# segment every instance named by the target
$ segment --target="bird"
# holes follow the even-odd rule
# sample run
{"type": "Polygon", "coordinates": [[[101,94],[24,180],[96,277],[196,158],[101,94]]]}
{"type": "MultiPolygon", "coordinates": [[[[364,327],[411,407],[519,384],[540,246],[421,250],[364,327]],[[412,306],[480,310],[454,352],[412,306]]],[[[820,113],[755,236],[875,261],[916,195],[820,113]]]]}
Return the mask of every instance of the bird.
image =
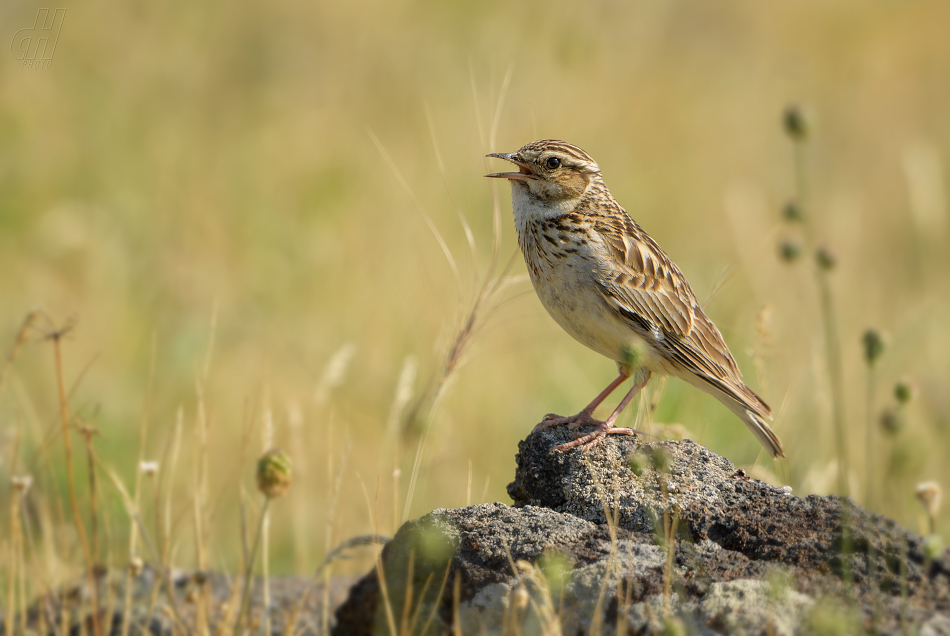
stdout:
{"type": "Polygon", "coordinates": [[[578,446],[589,449],[610,434],[633,435],[641,431],[614,426],[620,414],[654,374],[679,378],[713,396],[740,418],[773,457],[785,457],[782,442],[765,420],[772,420],[772,409],[742,381],[740,371],[719,330],[706,315],[681,270],[637,222],[632,219],[611,194],[594,159],[581,148],[561,140],[545,139],[524,144],[517,152],[486,155],[513,163],[519,170],[485,175],[510,181],[513,212],[518,239],[534,289],[547,312],[565,331],[590,349],[617,362],[618,376],[578,414],[564,417],[549,413],[536,429],[566,424],[573,430],[585,424],[597,427],[588,434],[574,433],[574,439],[555,448],[562,452],[578,446]],[[595,419],[594,411],[615,389],[632,377],[633,385],[606,420],[595,419]]]}

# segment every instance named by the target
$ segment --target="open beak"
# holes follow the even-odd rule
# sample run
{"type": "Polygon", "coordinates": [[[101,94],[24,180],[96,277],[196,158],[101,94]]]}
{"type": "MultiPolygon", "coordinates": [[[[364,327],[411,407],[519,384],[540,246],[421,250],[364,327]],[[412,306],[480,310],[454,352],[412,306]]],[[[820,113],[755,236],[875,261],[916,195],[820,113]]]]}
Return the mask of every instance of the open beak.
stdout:
{"type": "Polygon", "coordinates": [[[522,161],[517,153],[492,153],[485,156],[490,157],[501,158],[514,164],[519,167],[519,172],[493,173],[484,176],[491,178],[505,178],[514,181],[525,181],[536,178],[528,165],[522,161]]]}

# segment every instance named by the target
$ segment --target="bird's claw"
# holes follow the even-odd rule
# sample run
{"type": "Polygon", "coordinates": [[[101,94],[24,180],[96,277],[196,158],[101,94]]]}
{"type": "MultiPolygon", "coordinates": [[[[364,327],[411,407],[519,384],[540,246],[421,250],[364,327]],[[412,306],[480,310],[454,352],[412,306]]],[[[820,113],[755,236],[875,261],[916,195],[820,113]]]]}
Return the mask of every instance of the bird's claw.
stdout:
{"type": "Polygon", "coordinates": [[[596,445],[608,435],[614,434],[631,436],[635,436],[642,432],[629,428],[620,428],[603,422],[594,431],[585,434],[577,433],[572,435],[575,439],[570,442],[556,446],[553,450],[563,452],[580,445],[584,450],[588,450],[596,445]]]}
{"type": "Polygon", "coordinates": [[[542,430],[550,427],[564,424],[568,424],[568,428],[575,431],[581,424],[588,424],[600,426],[604,423],[594,418],[590,412],[584,410],[572,416],[562,416],[552,413],[545,415],[541,422],[536,425],[535,430],[542,430]]]}

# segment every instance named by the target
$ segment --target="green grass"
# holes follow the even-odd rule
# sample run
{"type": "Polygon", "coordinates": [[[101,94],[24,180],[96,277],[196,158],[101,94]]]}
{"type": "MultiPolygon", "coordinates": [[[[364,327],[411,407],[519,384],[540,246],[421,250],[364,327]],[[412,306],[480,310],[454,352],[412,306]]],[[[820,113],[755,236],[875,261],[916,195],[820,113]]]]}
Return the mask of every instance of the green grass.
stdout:
{"type": "MultiPolygon", "coordinates": [[[[419,360],[414,399],[439,377],[446,353],[488,272],[492,241],[492,196],[483,155],[551,135],[576,143],[596,157],[614,194],[680,265],[703,300],[728,276],[707,306],[753,387],[774,407],[789,459],[780,471],[799,495],[836,488],[827,470],[835,449],[818,295],[807,262],[790,267],[778,259],[782,206],[794,190],[792,154],[781,128],[781,112],[792,99],[807,103],[817,118],[806,152],[814,237],[835,245],[841,260],[831,277],[840,334],[850,464],[858,489],[869,465],[880,475],[871,507],[920,532],[926,525],[913,491],[921,480],[948,484],[950,342],[947,171],[950,49],[943,32],[950,8],[934,0],[883,4],[809,1],[780,6],[657,2],[637,5],[482,2],[459,6],[416,3],[121,6],[96,0],[69,9],[51,69],[27,71],[5,53],[0,62],[0,351],[12,346],[25,314],[38,307],[46,314],[20,348],[0,391],[0,493],[14,502],[10,477],[29,473],[35,481],[26,495],[37,559],[25,561],[28,597],[78,574],[85,560],[69,512],[52,348],[40,333],[75,316],[79,322],[62,342],[70,414],[98,429],[93,448],[130,490],[135,483],[143,416],[149,421],[143,459],[159,461],[159,501],[171,496],[171,556],[181,567],[197,567],[200,544],[210,567],[241,571],[240,487],[251,493],[249,519],[256,519],[252,463],[263,450],[266,413],[273,419],[273,441],[293,456],[296,479],[288,495],[270,505],[270,573],[311,572],[338,540],[373,532],[391,534],[404,517],[475,502],[506,499],[517,443],[547,411],[575,412],[613,377],[614,365],[574,342],[551,321],[524,280],[495,299],[427,421],[398,437],[384,434],[406,357],[419,360]],[[871,325],[890,333],[890,347],[877,364],[875,411],[890,406],[893,382],[910,375],[921,388],[896,436],[877,432],[875,457],[865,457],[866,372],[860,336],[871,325]],[[458,261],[457,283],[433,234],[374,143],[376,137],[458,261]],[[326,367],[347,342],[355,354],[317,400],[326,367]],[[206,461],[202,536],[193,537],[196,473],[206,461]],[[169,460],[178,410],[182,413],[182,450],[173,475],[169,460]],[[477,243],[473,260],[452,200],[458,201],[477,243]],[[198,446],[200,417],[207,418],[207,450],[198,446]],[[497,104],[509,68],[512,74],[502,107],[497,104]],[[432,131],[446,170],[441,176],[432,131]],[[772,320],[756,322],[767,304],[772,320]]],[[[671,380],[652,419],[686,426],[692,437],[743,466],[776,472],[742,424],[712,399],[671,380]]],[[[110,482],[98,475],[101,559],[120,567],[127,562],[130,521],[110,482]]],[[[522,275],[505,187],[500,187],[500,267],[515,256],[510,274],[522,275]]],[[[0,589],[4,600],[16,559],[9,506],[1,506],[0,589]]],[[[74,478],[85,525],[91,526],[84,446],[73,432],[74,478]]],[[[32,6],[0,7],[4,38],[34,18],[32,6]]],[[[373,562],[371,554],[334,565],[334,572],[365,572],[373,562]]],[[[146,505],[142,521],[157,538],[156,513],[146,505]]],[[[936,533],[947,536],[950,518],[942,511],[936,533]]]]}

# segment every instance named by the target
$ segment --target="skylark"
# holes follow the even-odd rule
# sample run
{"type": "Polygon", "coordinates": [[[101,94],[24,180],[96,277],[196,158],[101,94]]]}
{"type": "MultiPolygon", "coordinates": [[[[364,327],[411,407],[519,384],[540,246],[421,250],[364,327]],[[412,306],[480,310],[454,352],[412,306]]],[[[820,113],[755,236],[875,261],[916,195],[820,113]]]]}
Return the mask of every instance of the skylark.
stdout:
{"type": "Polygon", "coordinates": [[[616,361],[620,374],[586,407],[573,417],[548,416],[538,427],[568,424],[574,429],[581,424],[597,425],[594,431],[556,448],[562,451],[582,444],[587,449],[609,434],[633,435],[636,431],[613,426],[619,415],[654,373],[678,377],[712,395],[734,412],[774,457],[784,457],[782,443],[764,420],[771,419],[771,408],[742,382],[740,371],[718,329],[704,313],[682,272],[656,243],[625,211],[610,193],[594,160],[580,148],[559,140],[541,140],[526,144],[518,152],[489,154],[515,164],[520,171],[486,175],[510,180],[517,235],[535,290],[547,311],[562,328],[587,347],[616,361]],[[620,385],[631,376],[635,384],[605,421],[595,419],[592,412],[620,385]]]}

